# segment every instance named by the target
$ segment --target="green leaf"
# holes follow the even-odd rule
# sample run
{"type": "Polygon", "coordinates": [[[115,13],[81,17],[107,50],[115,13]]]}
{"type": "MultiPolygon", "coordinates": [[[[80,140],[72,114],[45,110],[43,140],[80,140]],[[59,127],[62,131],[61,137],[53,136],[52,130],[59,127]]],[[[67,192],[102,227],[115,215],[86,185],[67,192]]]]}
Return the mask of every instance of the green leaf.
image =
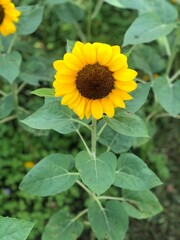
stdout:
{"type": "Polygon", "coordinates": [[[130,44],[134,44],[147,43],[157,39],[160,37],[168,35],[176,26],[176,23],[163,22],[159,15],[153,12],[149,12],[142,15],[141,15],[137,18],[135,20],[129,28],[126,33],[124,39],[123,46],[125,46],[130,44]]]}
{"type": "Polygon", "coordinates": [[[0,239],[3,240],[10,240],[14,239],[19,240],[26,240],[28,236],[34,225],[34,223],[28,221],[22,220],[21,220],[14,218],[4,217],[0,216],[0,239]]]}
{"type": "Polygon", "coordinates": [[[41,89],[37,89],[31,92],[32,94],[42,97],[54,97],[55,93],[54,94],[54,89],[50,88],[39,88],[41,89]]]}
{"type": "Polygon", "coordinates": [[[93,191],[99,195],[106,191],[111,185],[114,182],[115,178],[115,173],[117,161],[115,155],[112,153],[108,152],[101,155],[94,159],[88,153],[84,151],[81,151],[76,157],[75,162],[81,178],[84,183],[85,184],[93,191]]]}
{"type": "Polygon", "coordinates": [[[66,52],[72,52],[72,50],[76,41],[68,40],[67,39],[66,52]]]}
{"type": "Polygon", "coordinates": [[[153,47],[146,45],[137,45],[133,51],[131,55],[130,66],[132,63],[133,67],[134,68],[139,69],[151,76],[154,73],[158,73],[164,69],[165,67],[165,61],[157,52],[153,47]]]}
{"type": "Polygon", "coordinates": [[[27,125],[33,128],[38,129],[52,129],[60,133],[65,134],[69,133],[76,130],[77,128],[77,124],[75,124],[75,120],[72,117],[73,114],[71,110],[65,106],[61,106],[60,101],[55,101],[45,104],[34,113],[25,119],[20,122],[22,122],[27,125]]]}
{"type": "Polygon", "coordinates": [[[21,63],[22,58],[20,54],[17,52],[13,52],[9,54],[0,54],[0,76],[1,76],[7,80],[10,84],[12,84],[19,74],[19,71],[21,63]]]}
{"type": "Polygon", "coordinates": [[[70,23],[76,23],[78,21],[83,19],[84,17],[84,11],[82,9],[75,5],[70,3],[64,3],[66,4],[58,5],[55,10],[55,11],[59,19],[65,22],[70,23]]]}
{"type": "Polygon", "coordinates": [[[132,145],[132,141],[133,142],[131,138],[126,136],[122,135],[114,130],[108,126],[106,126],[106,127],[101,134],[98,140],[101,144],[105,145],[108,149],[108,150],[110,149],[115,153],[120,153],[128,151],[132,145]]]}
{"type": "Polygon", "coordinates": [[[36,31],[41,22],[43,17],[44,7],[39,5],[34,5],[30,6],[23,6],[16,8],[22,12],[22,13],[19,19],[19,22],[17,26],[17,33],[20,35],[27,35],[32,33],[36,31]]]}
{"type": "Polygon", "coordinates": [[[8,96],[4,96],[3,98],[0,98],[0,119],[3,118],[7,117],[12,111],[14,106],[13,97],[12,95],[6,95],[8,96]]]}
{"type": "Polygon", "coordinates": [[[144,163],[142,159],[141,159],[135,155],[130,153],[128,153],[120,156],[118,160],[118,166],[115,180],[114,185],[125,189],[137,191],[141,191],[148,190],[154,187],[162,184],[158,177],[148,168],[147,164],[144,163]]]}
{"type": "Polygon", "coordinates": [[[79,221],[78,221],[76,217],[73,218],[68,212],[64,210],[61,210],[59,211],[53,215],[46,226],[45,230],[42,236],[42,240],[61,240],[59,239],[66,240],[76,240],[81,234],[83,230],[83,224],[79,221]]]}
{"type": "Polygon", "coordinates": [[[126,104],[126,109],[131,112],[134,113],[138,111],[146,101],[148,96],[151,85],[148,83],[144,84],[140,83],[138,83],[138,86],[136,90],[131,93],[131,96],[134,98],[130,101],[127,101],[126,104]]]}
{"type": "Polygon", "coordinates": [[[163,209],[155,195],[150,191],[135,191],[123,190],[122,192],[123,196],[126,200],[127,201],[123,202],[123,205],[127,212],[129,216],[130,216],[137,219],[143,219],[151,217],[161,212],[163,209]]]}
{"type": "Polygon", "coordinates": [[[129,1],[125,0],[104,0],[109,4],[115,6],[115,7],[132,9],[137,10],[138,10],[140,15],[141,14],[148,12],[155,12],[158,16],[159,14],[161,18],[167,21],[175,21],[177,18],[178,14],[176,8],[170,4],[170,3],[165,0],[150,0],[152,1],[146,0],[133,0],[129,1]]]}
{"type": "Polygon", "coordinates": [[[25,191],[34,195],[43,196],[47,196],[52,195],[63,192],[64,191],[68,189],[74,184],[77,179],[77,173],[74,173],[68,172],[72,169],[74,160],[72,156],[71,155],[57,154],[51,154],[43,159],[34,167],[30,170],[24,178],[20,185],[20,190],[25,191]]]}
{"type": "Polygon", "coordinates": [[[102,240],[106,239],[111,240],[123,240],[125,236],[126,232],[128,228],[128,216],[121,203],[120,203],[116,201],[109,201],[104,209],[95,202],[89,207],[88,212],[88,218],[92,228],[96,235],[98,240],[102,240]]]}
{"type": "Polygon", "coordinates": [[[161,106],[169,113],[173,116],[175,117],[176,115],[180,113],[180,80],[178,80],[174,83],[169,83],[168,79],[164,77],[158,77],[153,83],[153,89],[161,106]]]}
{"type": "Polygon", "coordinates": [[[66,3],[70,1],[68,0],[45,0],[45,4],[51,5],[60,4],[66,3]]]}
{"type": "Polygon", "coordinates": [[[105,122],[113,129],[119,133],[126,136],[139,137],[148,137],[147,127],[146,126],[143,120],[138,116],[132,113],[130,113],[124,110],[119,110],[116,115],[115,118],[110,118],[106,116],[104,118],[105,122]]]}

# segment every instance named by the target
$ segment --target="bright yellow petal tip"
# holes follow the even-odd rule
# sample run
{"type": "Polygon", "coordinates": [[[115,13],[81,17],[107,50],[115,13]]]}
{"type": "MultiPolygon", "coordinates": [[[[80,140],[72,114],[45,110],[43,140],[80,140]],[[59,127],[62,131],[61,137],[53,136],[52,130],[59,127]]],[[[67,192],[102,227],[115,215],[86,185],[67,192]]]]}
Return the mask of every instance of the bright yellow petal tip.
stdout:
{"type": "Polygon", "coordinates": [[[116,107],[125,108],[126,106],[125,101],[132,99],[132,96],[128,94],[137,88],[137,84],[134,80],[137,75],[136,71],[128,68],[127,57],[121,53],[121,50],[119,46],[111,46],[107,44],[95,42],[96,43],[84,43],[77,41],[74,45],[71,53],[65,53],[63,60],[56,60],[53,64],[56,71],[55,78],[53,85],[55,89],[55,96],[62,96],[61,104],[66,105],[78,115],[80,119],[87,118],[88,120],[91,116],[96,119],[101,119],[105,113],[109,118],[114,116],[116,107]]]}

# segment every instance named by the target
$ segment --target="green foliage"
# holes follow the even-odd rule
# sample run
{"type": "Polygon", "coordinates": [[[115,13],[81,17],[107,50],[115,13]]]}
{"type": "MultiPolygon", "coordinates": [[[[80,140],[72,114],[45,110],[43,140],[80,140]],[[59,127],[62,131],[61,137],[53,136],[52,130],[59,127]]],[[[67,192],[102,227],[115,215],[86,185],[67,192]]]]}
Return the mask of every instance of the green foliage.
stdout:
{"type": "Polygon", "coordinates": [[[48,223],[42,236],[42,240],[50,240],[48,239],[57,240],[61,239],[66,240],[76,240],[81,234],[83,230],[83,224],[74,217],[74,218],[65,210],[60,210],[51,217],[48,223]]]}
{"type": "Polygon", "coordinates": [[[150,191],[135,191],[123,190],[122,193],[124,198],[128,200],[125,202],[123,202],[123,206],[124,206],[129,216],[134,217],[132,218],[142,219],[151,217],[161,212],[162,211],[162,207],[159,202],[155,195],[150,191]]]}
{"type": "Polygon", "coordinates": [[[104,209],[102,206],[95,202],[89,207],[88,212],[88,218],[92,227],[92,228],[96,235],[98,240],[108,239],[113,240],[123,240],[126,232],[128,228],[128,216],[121,203],[119,203],[115,201],[109,201],[104,209]]]}
{"type": "Polygon", "coordinates": [[[34,225],[34,223],[23,220],[15,219],[16,218],[1,217],[0,215],[0,224],[1,228],[0,229],[0,239],[4,239],[9,240],[13,239],[26,240],[28,236],[34,225]]]}
{"type": "Polygon", "coordinates": [[[115,180],[114,185],[122,188],[125,189],[137,191],[141,191],[148,190],[152,188],[161,184],[161,182],[157,176],[151,171],[143,161],[135,155],[130,153],[128,153],[120,156],[118,160],[118,165],[116,173],[116,177],[115,180]]]}
{"type": "Polygon", "coordinates": [[[130,113],[125,110],[121,110],[117,111],[115,118],[110,118],[106,116],[104,118],[105,121],[108,125],[110,127],[119,133],[126,136],[137,137],[148,137],[148,134],[146,126],[143,120],[138,116],[132,113],[130,113]]]}
{"type": "Polygon", "coordinates": [[[56,195],[54,194],[60,193],[70,188],[75,182],[77,178],[76,173],[72,173],[68,171],[71,170],[73,166],[73,157],[70,155],[57,154],[53,154],[48,156],[39,162],[25,177],[20,185],[20,189],[34,195],[43,196],[56,195]]]}
{"type": "Polygon", "coordinates": [[[84,151],[81,151],[76,157],[76,166],[79,172],[81,178],[84,183],[93,191],[99,195],[105,192],[111,185],[114,182],[115,178],[115,172],[117,163],[115,155],[112,153],[104,153],[96,158],[94,158],[84,151]],[[104,173],[106,173],[106,178],[104,178],[104,173]]]}
{"type": "Polygon", "coordinates": [[[159,102],[164,109],[173,116],[175,117],[176,115],[180,113],[180,103],[179,105],[180,99],[180,93],[179,95],[180,89],[180,81],[176,81],[175,83],[171,83],[167,78],[163,77],[159,77],[153,84],[153,89],[156,95],[159,102]],[[167,97],[168,95],[168,99],[167,97]]]}
{"type": "Polygon", "coordinates": [[[22,58],[20,54],[21,53],[15,52],[11,52],[13,53],[9,53],[0,55],[0,75],[11,84],[13,83],[19,74],[19,70],[21,63],[22,58]]]}
{"type": "Polygon", "coordinates": [[[13,97],[10,93],[10,95],[5,96],[0,99],[0,119],[3,118],[7,117],[12,112],[13,108],[14,100],[13,102],[13,97]]]}

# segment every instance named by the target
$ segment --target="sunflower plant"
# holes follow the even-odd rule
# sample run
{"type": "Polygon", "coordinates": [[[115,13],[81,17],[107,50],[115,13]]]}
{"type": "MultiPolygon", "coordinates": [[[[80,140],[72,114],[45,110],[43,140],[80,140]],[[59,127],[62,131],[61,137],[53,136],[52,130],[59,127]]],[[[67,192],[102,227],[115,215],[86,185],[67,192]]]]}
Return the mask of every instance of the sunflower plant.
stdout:
{"type": "Polygon", "coordinates": [[[132,153],[117,155],[117,147],[122,148],[130,138],[149,138],[145,121],[132,111],[135,100],[129,93],[133,92],[137,87],[135,80],[137,72],[128,67],[127,57],[121,53],[120,47],[97,42],[93,43],[84,43],[77,41],[69,47],[62,60],[56,60],[53,64],[56,71],[52,89],[35,89],[34,94],[45,97],[45,105],[21,122],[31,127],[41,129],[53,129],[61,134],[68,134],[76,131],[85,148],[74,156],[69,153],[65,154],[57,153],[49,155],[39,162],[24,178],[20,186],[21,190],[40,196],[48,196],[58,194],[69,189],[76,183],[87,194],[88,204],[82,203],[84,209],[75,216],[63,209],[54,214],[47,225],[43,235],[42,239],[77,239],[83,231],[83,221],[88,221],[97,239],[124,239],[128,226],[129,216],[139,219],[150,217],[160,212],[162,208],[156,197],[149,189],[162,184],[159,179],[138,156],[132,153]],[[98,145],[104,141],[107,146],[107,151],[98,150],[98,145]],[[111,195],[111,188],[117,188],[118,195],[111,195]],[[128,112],[127,100],[132,109],[128,112]]]}

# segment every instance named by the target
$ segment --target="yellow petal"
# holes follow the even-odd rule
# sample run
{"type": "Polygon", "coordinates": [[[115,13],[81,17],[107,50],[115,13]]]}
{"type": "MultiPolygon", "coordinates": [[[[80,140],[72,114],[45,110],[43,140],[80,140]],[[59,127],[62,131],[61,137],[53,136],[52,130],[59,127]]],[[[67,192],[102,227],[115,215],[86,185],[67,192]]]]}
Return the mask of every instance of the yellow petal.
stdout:
{"type": "Polygon", "coordinates": [[[56,79],[53,83],[53,87],[55,88],[56,93],[60,95],[61,96],[65,94],[67,94],[73,91],[76,87],[76,86],[75,84],[65,83],[67,84],[61,83],[59,83],[56,79]]]}
{"type": "Polygon", "coordinates": [[[79,71],[80,70],[83,68],[83,64],[76,56],[71,53],[66,53],[64,56],[64,62],[67,67],[73,70],[79,71]]]}
{"type": "Polygon", "coordinates": [[[75,88],[75,90],[68,94],[64,95],[64,97],[62,99],[61,104],[64,105],[69,105],[70,104],[78,98],[79,94],[79,93],[75,88]]]}
{"type": "Polygon", "coordinates": [[[74,108],[73,109],[73,110],[78,116],[83,118],[84,116],[84,111],[85,113],[84,109],[85,111],[86,99],[83,97],[81,97],[81,99],[78,105],[74,108]]]}
{"type": "Polygon", "coordinates": [[[116,45],[112,46],[112,54],[115,55],[122,53],[121,52],[120,46],[116,45]]]}
{"type": "Polygon", "coordinates": [[[70,109],[74,109],[79,103],[80,102],[82,97],[80,93],[78,96],[72,103],[68,104],[68,105],[70,109]]]}
{"type": "Polygon", "coordinates": [[[103,44],[99,46],[97,50],[97,60],[100,65],[106,65],[110,59],[112,55],[112,47],[110,45],[106,44],[103,44]]]}
{"type": "Polygon", "coordinates": [[[89,119],[91,115],[91,105],[93,100],[89,100],[88,98],[85,109],[85,115],[86,119],[89,119]]]}
{"type": "Polygon", "coordinates": [[[103,114],[103,108],[101,103],[100,100],[93,100],[91,105],[91,109],[92,115],[95,119],[98,119],[102,118],[103,114]]]}
{"type": "Polygon", "coordinates": [[[109,117],[113,117],[114,115],[114,106],[112,102],[109,98],[102,98],[101,101],[101,103],[103,107],[103,112],[109,117]]]}
{"type": "Polygon", "coordinates": [[[94,46],[92,44],[88,43],[86,43],[83,47],[83,49],[82,47],[84,57],[86,62],[89,64],[93,64],[97,62],[96,54],[96,50],[94,46]]]}
{"type": "Polygon", "coordinates": [[[125,82],[119,81],[115,81],[115,86],[118,88],[127,92],[130,92],[136,89],[137,87],[137,83],[134,81],[129,81],[125,82]]]}
{"type": "Polygon", "coordinates": [[[134,79],[137,75],[137,72],[135,70],[129,69],[121,69],[123,70],[116,71],[113,75],[113,76],[116,80],[123,81],[130,81],[134,79]]]}
{"type": "Polygon", "coordinates": [[[127,68],[128,64],[127,66],[127,57],[125,55],[121,54],[119,54],[118,57],[109,62],[108,65],[109,70],[113,72],[118,70],[122,68],[127,68]]]}
{"type": "Polygon", "coordinates": [[[121,95],[120,97],[115,91],[117,90],[112,90],[112,91],[109,95],[110,100],[112,101],[114,105],[122,108],[125,108],[125,104],[122,98],[121,99],[121,95]]]}
{"type": "Polygon", "coordinates": [[[72,51],[72,52],[82,63],[84,67],[86,64],[85,58],[83,53],[82,49],[78,47],[74,47],[72,51]]]}
{"type": "Polygon", "coordinates": [[[82,50],[82,49],[84,45],[85,44],[79,41],[76,41],[74,45],[74,48],[73,49],[77,47],[78,48],[82,50]]]}
{"type": "Polygon", "coordinates": [[[62,74],[67,74],[75,76],[77,73],[77,71],[74,71],[66,66],[63,60],[57,60],[53,62],[53,67],[54,67],[56,71],[60,72],[62,74]]]}
{"type": "Polygon", "coordinates": [[[132,100],[133,99],[131,95],[130,95],[126,92],[122,90],[118,89],[116,89],[116,93],[117,93],[121,96],[123,100],[132,100]]]}
{"type": "Polygon", "coordinates": [[[71,75],[60,74],[59,72],[57,73],[56,73],[54,77],[55,77],[55,79],[62,83],[74,83],[76,79],[77,78],[71,75]]]}

